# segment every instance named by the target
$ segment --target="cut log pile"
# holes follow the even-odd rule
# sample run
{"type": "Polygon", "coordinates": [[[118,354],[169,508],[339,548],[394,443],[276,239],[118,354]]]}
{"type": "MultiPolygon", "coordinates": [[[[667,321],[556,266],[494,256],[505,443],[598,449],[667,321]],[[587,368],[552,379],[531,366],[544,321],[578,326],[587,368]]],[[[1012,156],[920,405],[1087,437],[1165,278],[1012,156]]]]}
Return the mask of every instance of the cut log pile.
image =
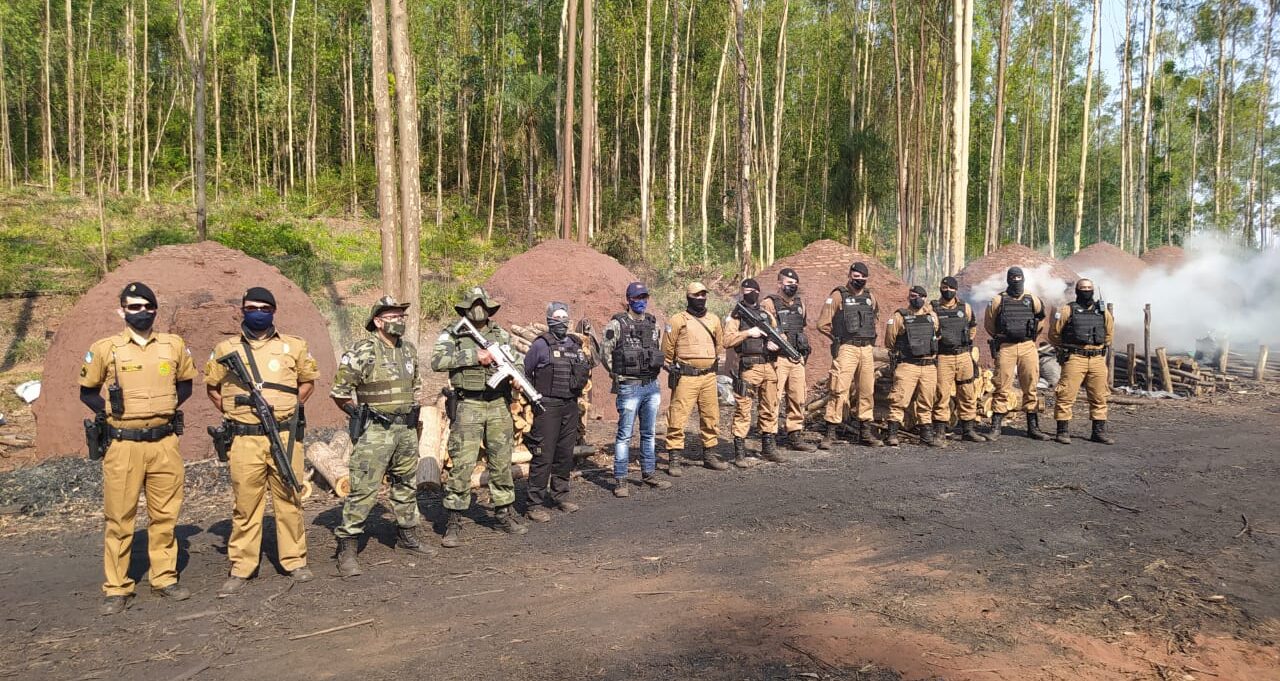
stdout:
{"type": "MultiPolygon", "coordinates": [[[[1190,355],[1168,356],[1164,348],[1157,348],[1151,360],[1150,373],[1152,380],[1150,389],[1167,391],[1180,395],[1198,397],[1234,389],[1240,380],[1255,380],[1266,377],[1268,372],[1280,370],[1280,365],[1270,364],[1264,357],[1263,372],[1259,373],[1258,363],[1230,352],[1230,362],[1217,366],[1199,362],[1190,355]]],[[[1136,352],[1116,352],[1115,357],[1115,369],[1114,384],[1147,389],[1148,363],[1146,357],[1136,352]]]]}

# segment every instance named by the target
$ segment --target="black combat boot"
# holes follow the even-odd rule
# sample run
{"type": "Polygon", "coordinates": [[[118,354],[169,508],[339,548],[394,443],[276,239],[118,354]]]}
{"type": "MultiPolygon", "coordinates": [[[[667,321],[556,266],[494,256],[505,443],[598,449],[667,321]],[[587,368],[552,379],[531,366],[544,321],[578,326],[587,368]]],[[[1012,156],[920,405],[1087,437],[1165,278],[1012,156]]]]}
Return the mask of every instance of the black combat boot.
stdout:
{"type": "Polygon", "coordinates": [[[680,477],[684,474],[682,473],[680,458],[683,450],[677,449],[670,449],[668,452],[669,461],[668,474],[673,477],[680,477]]]}
{"type": "Polygon", "coordinates": [[[1092,423],[1092,433],[1091,440],[1098,443],[1110,445],[1115,444],[1115,440],[1106,435],[1106,420],[1094,420],[1092,423]]]}
{"type": "Polygon", "coordinates": [[[717,454],[714,448],[709,448],[703,447],[703,463],[704,467],[712,470],[721,471],[727,470],[729,466],[722,457],[717,454]]]}
{"type": "Polygon", "coordinates": [[[941,424],[937,424],[936,429],[934,424],[921,425],[921,439],[926,446],[936,448],[943,447],[944,443],[942,439],[945,435],[940,435],[943,431],[941,424]]]}
{"type": "Polygon", "coordinates": [[[1002,433],[1003,422],[1005,415],[1001,413],[993,413],[992,417],[990,430],[986,437],[991,441],[998,441],[1002,433]]]}
{"type": "Polygon", "coordinates": [[[900,427],[900,423],[895,421],[889,421],[887,433],[883,444],[892,447],[898,447],[900,444],[898,434],[900,427]]]}
{"type": "Polygon", "coordinates": [[[988,439],[976,431],[976,421],[972,420],[967,420],[962,423],[962,437],[965,442],[984,442],[988,439]]]}
{"type": "Polygon", "coordinates": [[[784,443],[787,448],[794,451],[807,452],[815,451],[815,446],[802,440],[800,436],[801,431],[791,431],[784,434],[784,443]]]}
{"type": "Polygon", "coordinates": [[[1059,443],[1068,445],[1071,444],[1071,438],[1069,434],[1069,421],[1065,420],[1058,420],[1054,440],[1059,443]]]}
{"type": "Polygon", "coordinates": [[[837,424],[827,423],[825,431],[822,439],[818,445],[818,449],[826,451],[832,449],[835,437],[835,432],[837,428],[837,424]]]}
{"type": "Polygon", "coordinates": [[[1034,412],[1025,412],[1027,424],[1027,434],[1029,438],[1039,441],[1047,441],[1051,439],[1049,435],[1041,431],[1038,424],[1038,414],[1034,412]]]}
{"type": "Polygon", "coordinates": [[[861,421],[859,425],[860,431],[860,440],[863,445],[870,447],[882,447],[885,443],[876,436],[874,422],[869,421],[861,421]]]}
{"type": "Polygon", "coordinates": [[[461,531],[463,512],[455,510],[449,510],[446,528],[445,532],[441,540],[441,546],[447,548],[456,548],[462,544],[461,531]]]}
{"type": "Polygon", "coordinates": [[[519,523],[513,510],[511,504],[495,508],[495,518],[498,524],[498,529],[507,534],[514,535],[522,535],[528,533],[528,528],[519,523]]]}
{"type": "Polygon", "coordinates": [[[771,434],[766,434],[761,436],[761,450],[760,455],[764,460],[775,463],[783,463],[785,460],[777,451],[775,436],[771,434]]]}
{"type": "Polygon", "coordinates": [[[425,557],[432,557],[437,555],[437,551],[422,543],[419,538],[416,531],[413,527],[397,527],[397,533],[398,547],[425,557]]]}
{"type": "Polygon", "coordinates": [[[744,469],[753,467],[759,462],[753,457],[749,457],[744,438],[735,437],[732,444],[733,448],[733,458],[732,462],[734,466],[744,469]]]}
{"type": "Polygon", "coordinates": [[[358,576],[363,573],[357,560],[358,542],[357,538],[338,537],[337,542],[337,563],[340,576],[344,578],[358,576]]]}

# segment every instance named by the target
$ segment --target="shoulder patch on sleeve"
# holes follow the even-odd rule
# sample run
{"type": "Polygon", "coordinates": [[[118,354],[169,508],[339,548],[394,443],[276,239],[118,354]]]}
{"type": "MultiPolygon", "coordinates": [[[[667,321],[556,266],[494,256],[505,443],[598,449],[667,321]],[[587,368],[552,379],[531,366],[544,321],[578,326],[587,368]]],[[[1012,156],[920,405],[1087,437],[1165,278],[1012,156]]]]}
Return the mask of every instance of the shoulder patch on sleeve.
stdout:
{"type": "Polygon", "coordinates": [[[828,305],[833,303],[834,301],[835,300],[831,297],[827,297],[825,302],[828,304],[828,305]]]}
{"type": "Polygon", "coordinates": [[[889,318],[887,322],[887,325],[890,326],[894,325],[894,320],[893,318],[889,318]]]}
{"type": "Polygon", "coordinates": [[[339,361],[342,366],[348,366],[351,362],[351,358],[349,353],[344,353],[339,361]]]}
{"type": "Polygon", "coordinates": [[[669,323],[665,325],[665,332],[669,334],[672,330],[672,327],[670,323],[669,323]]]}
{"type": "Polygon", "coordinates": [[[437,342],[444,342],[450,340],[450,334],[447,332],[442,332],[437,338],[437,342]]]}
{"type": "Polygon", "coordinates": [[[94,356],[92,351],[87,351],[84,357],[84,363],[87,364],[92,362],[94,356]]]}

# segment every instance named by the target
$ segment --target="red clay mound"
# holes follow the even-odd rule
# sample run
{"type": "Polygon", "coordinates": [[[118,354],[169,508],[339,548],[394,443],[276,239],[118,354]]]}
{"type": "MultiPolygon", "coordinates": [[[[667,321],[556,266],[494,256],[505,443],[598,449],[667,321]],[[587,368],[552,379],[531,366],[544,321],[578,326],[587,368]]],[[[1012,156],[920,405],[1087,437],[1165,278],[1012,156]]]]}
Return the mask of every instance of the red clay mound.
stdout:
{"type": "Polygon", "coordinates": [[[1141,259],[1108,242],[1097,242],[1064,259],[1063,264],[1078,272],[1100,271],[1114,278],[1126,281],[1133,281],[1149,265],[1141,259]]]}
{"type": "Polygon", "coordinates": [[[1151,250],[1143,254],[1141,258],[1147,265],[1157,267],[1163,267],[1170,270],[1175,270],[1182,266],[1186,259],[1185,251],[1181,247],[1166,245],[1151,250]]]}
{"type": "MultiPolygon", "coordinates": [[[[544,323],[547,304],[553,300],[568,303],[573,321],[586,317],[600,335],[611,316],[624,309],[624,298],[627,285],[640,279],[616,260],[589,247],[573,241],[557,239],[544,242],[504,263],[484,284],[486,290],[502,305],[496,320],[502,325],[544,323]]],[[[610,380],[603,366],[598,365],[593,374],[593,404],[596,414],[611,420],[616,420],[615,400],[609,391],[610,380]]],[[[648,309],[662,323],[665,319],[662,312],[652,306],[648,309]]]]}
{"type": "Polygon", "coordinates": [[[820,240],[810,244],[799,252],[775,262],[757,276],[765,295],[777,292],[777,274],[782,268],[790,267],[799,274],[801,294],[807,309],[809,324],[809,338],[814,350],[807,365],[806,377],[809,388],[827,381],[831,360],[828,341],[814,330],[822,305],[831,291],[847,282],[849,268],[852,263],[859,261],[866,263],[870,271],[869,287],[875,293],[882,308],[882,323],[893,310],[905,305],[909,286],[900,279],[896,273],[874,257],[832,240],[820,240]]]}
{"type": "Polygon", "coordinates": [[[142,281],[155,289],[160,307],[155,329],[184,337],[200,374],[193,397],[183,405],[187,431],[181,440],[185,459],[209,457],[213,451],[205,428],[221,419],[203,392],[203,368],[217,341],[239,333],[238,311],[241,295],[249,286],[264,286],[272,291],[278,303],[278,325],[283,332],[304,338],[319,365],[320,376],[307,413],[310,428],[340,426],[343,415],[327,397],[336,368],[335,355],[328,332],[328,324],[305,293],[272,266],[209,240],[199,244],[160,247],[119,267],[81,297],[58,330],[49,351],[43,373],[42,397],[32,405],[37,422],[36,449],[41,456],[85,454],[82,421],[89,412],[78,400],[78,375],[84,353],[95,340],[119,332],[124,327],[117,314],[119,291],[130,281],[142,281]]]}
{"type": "Polygon", "coordinates": [[[989,336],[983,327],[982,321],[986,310],[992,298],[1005,288],[1005,274],[1008,268],[1015,266],[1023,268],[1027,278],[1027,290],[1041,297],[1046,306],[1052,309],[1066,300],[1065,293],[1066,287],[1080,276],[1068,265],[1020,244],[1009,244],[970,263],[956,275],[960,285],[960,295],[972,305],[979,320],[979,326],[976,341],[984,362],[989,365],[991,360],[987,343],[989,336]]]}

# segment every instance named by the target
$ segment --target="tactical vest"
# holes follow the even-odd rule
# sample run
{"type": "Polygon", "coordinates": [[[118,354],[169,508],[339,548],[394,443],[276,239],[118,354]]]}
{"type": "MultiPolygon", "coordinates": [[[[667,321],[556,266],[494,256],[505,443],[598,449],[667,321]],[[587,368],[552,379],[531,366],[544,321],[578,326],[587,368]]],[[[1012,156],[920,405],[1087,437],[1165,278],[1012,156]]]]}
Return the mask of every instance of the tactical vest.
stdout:
{"type": "Polygon", "coordinates": [[[179,364],[181,350],[175,342],[176,336],[158,333],[145,347],[131,341],[127,335],[112,337],[110,349],[111,365],[108,375],[112,384],[120,385],[125,409],[118,421],[135,420],[172,416],[177,408],[177,397],[175,377],[179,364]]]}
{"type": "Polygon", "coordinates": [[[1001,304],[997,319],[997,332],[1001,342],[1016,343],[1035,339],[1037,322],[1033,298],[1030,294],[1026,294],[1020,299],[1011,298],[1007,293],[1000,293],[1001,304]]]}
{"type": "Polygon", "coordinates": [[[935,330],[932,318],[921,310],[919,313],[904,307],[897,312],[903,318],[903,327],[896,338],[896,349],[905,358],[918,359],[930,357],[936,354],[937,348],[935,337],[935,330]]]}
{"type": "Polygon", "coordinates": [[[378,337],[373,342],[374,355],[366,376],[356,387],[355,391],[359,402],[387,413],[407,413],[415,402],[413,389],[417,366],[416,348],[406,340],[401,340],[397,347],[390,347],[378,337]]]}
{"type": "Polygon", "coordinates": [[[548,345],[548,363],[535,369],[532,378],[535,387],[544,396],[561,399],[573,399],[578,397],[588,382],[590,371],[590,365],[579,343],[572,336],[567,336],[561,341],[549,332],[540,336],[548,345]]]}
{"type": "MultiPolygon", "coordinates": [[[[282,419],[292,414],[298,405],[298,366],[295,354],[302,340],[278,333],[265,341],[251,341],[247,350],[243,337],[225,340],[218,346],[225,352],[238,352],[247,367],[252,371],[246,352],[251,351],[263,383],[261,394],[271,406],[277,418],[282,419]]],[[[237,403],[237,397],[249,395],[248,387],[242,385],[230,372],[221,387],[223,413],[232,420],[254,423],[258,420],[252,408],[246,403],[237,403]]],[[[219,349],[215,348],[215,355],[221,356],[219,349]]]]}
{"type": "Polygon", "coordinates": [[[844,343],[855,341],[874,341],[877,335],[877,317],[872,296],[866,288],[862,293],[855,293],[842,286],[837,289],[841,297],[841,307],[835,318],[834,335],[839,342],[844,343]]]}
{"type": "MultiPolygon", "coordinates": [[[[476,364],[449,370],[450,385],[455,389],[471,392],[480,392],[491,390],[487,385],[487,381],[496,371],[495,364],[488,367],[481,366],[478,362],[476,364]]],[[[453,341],[460,350],[469,350],[476,353],[483,347],[468,335],[460,336],[455,335],[453,341]]],[[[491,323],[480,331],[489,341],[501,343],[502,339],[499,329],[491,323]]]]}
{"type": "MultiPolygon", "coordinates": [[[[765,357],[767,350],[766,346],[767,340],[762,336],[756,339],[749,336],[734,348],[737,355],[741,358],[750,358],[754,361],[759,358],[765,357]]],[[[738,320],[739,324],[739,331],[744,331],[750,328],[736,313],[736,310],[730,317],[738,320]]]]}
{"type": "Polygon", "coordinates": [[[685,330],[678,337],[675,342],[676,348],[676,358],[681,361],[698,360],[713,362],[718,356],[718,349],[715,335],[719,327],[719,319],[714,315],[707,314],[700,318],[689,315],[686,311],[685,330]]]}
{"type": "Polygon", "coordinates": [[[1076,346],[1100,346],[1105,344],[1106,338],[1105,314],[1101,302],[1096,302],[1086,307],[1076,302],[1069,304],[1070,316],[1063,329],[1062,337],[1065,344],[1076,346]]]}
{"type": "Polygon", "coordinates": [[[789,306],[780,295],[770,295],[769,298],[773,303],[778,322],[778,329],[791,344],[803,353],[808,345],[807,338],[804,330],[807,322],[806,313],[802,300],[797,296],[789,306]]]}
{"type": "Polygon", "coordinates": [[[942,301],[936,300],[932,302],[933,310],[939,320],[939,333],[938,348],[940,352],[947,354],[961,354],[969,351],[971,346],[970,327],[970,319],[968,307],[963,303],[959,303],[953,308],[943,307],[942,301]]]}
{"type": "Polygon", "coordinates": [[[646,313],[641,320],[635,320],[627,312],[614,315],[613,319],[619,323],[619,336],[613,348],[611,356],[611,364],[614,374],[623,377],[649,380],[658,377],[663,361],[663,355],[659,345],[655,316],[646,313]]]}

